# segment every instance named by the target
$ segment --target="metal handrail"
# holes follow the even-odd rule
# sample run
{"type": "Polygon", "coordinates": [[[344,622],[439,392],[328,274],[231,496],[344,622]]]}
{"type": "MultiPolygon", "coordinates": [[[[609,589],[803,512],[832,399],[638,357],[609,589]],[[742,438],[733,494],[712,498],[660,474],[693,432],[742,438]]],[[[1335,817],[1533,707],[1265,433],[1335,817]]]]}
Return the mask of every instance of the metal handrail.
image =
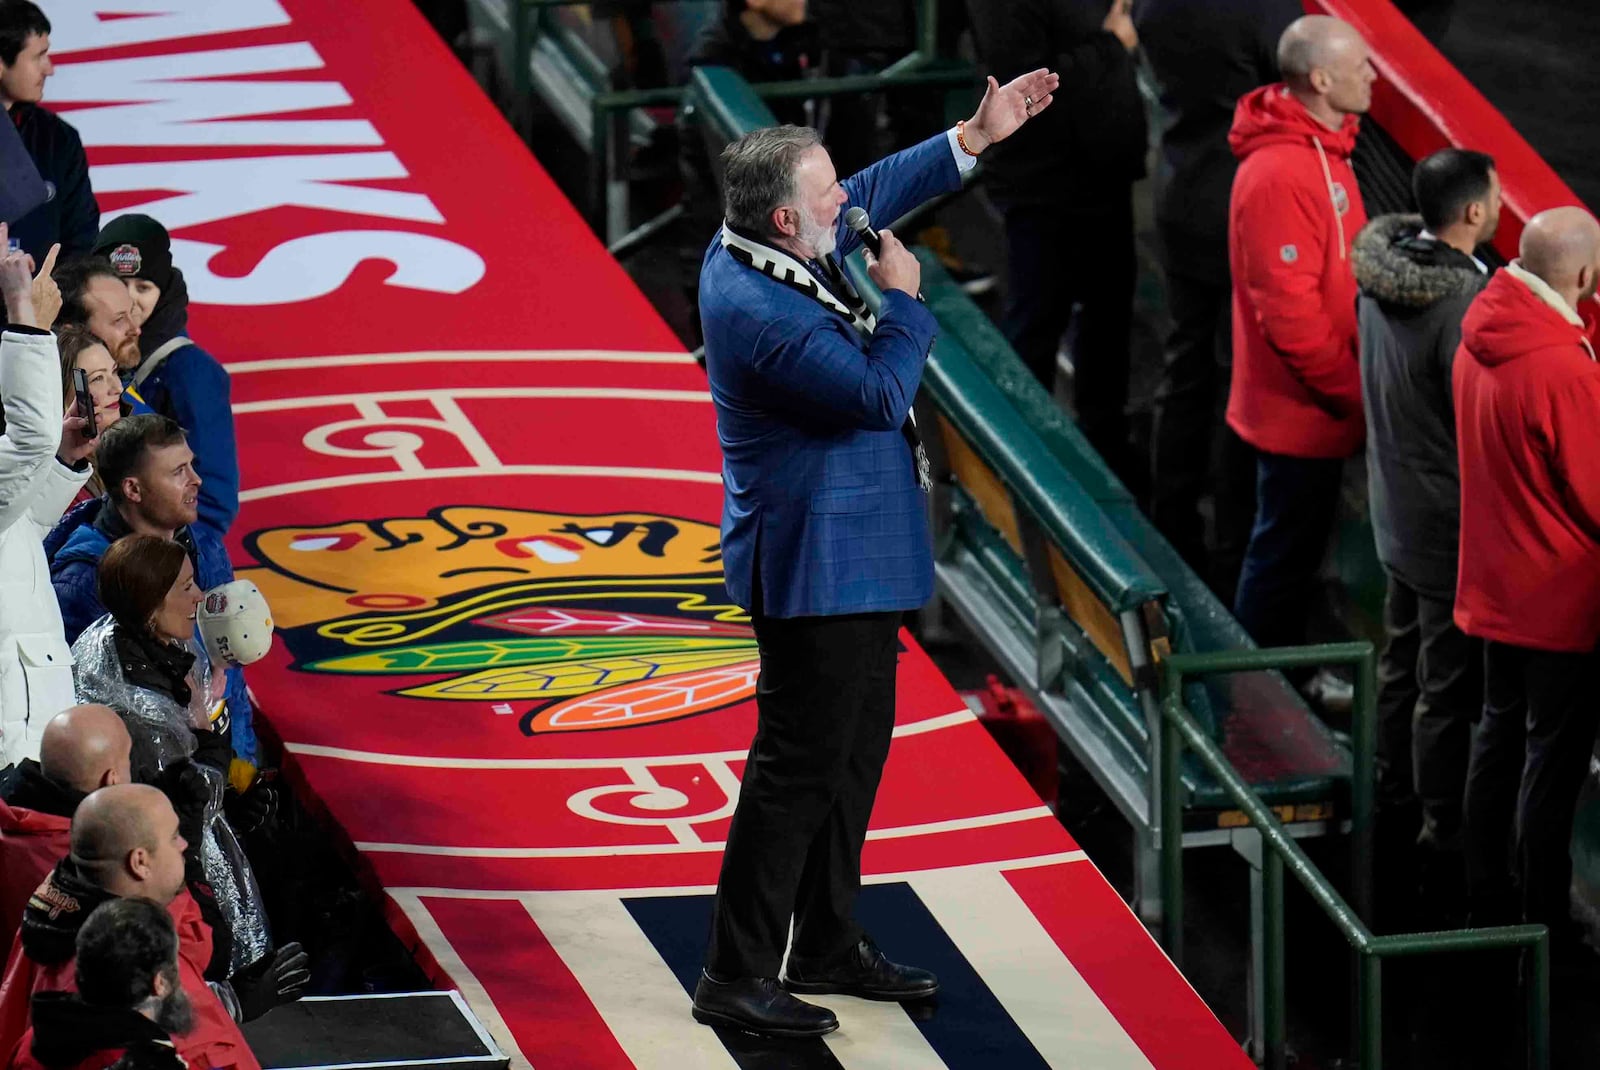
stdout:
{"type": "Polygon", "coordinates": [[[1385,958],[1444,952],[1524,947],[1532,951],[1527,1000],[1529,1064],[1536,1070],[1549,1067],[1549,932],[1542,924],[1377,936],[1369,928],[1372,865],[1371,848],[1375,761],[1375,666],[1370,642],[1173,655],[1163,661],[1164,694],[1161,706],[1161,865],[1164,943],[1175,964],[1182,965],[1183,887],[1180,762],[1185,748],[1195,753],[1261,837],[1265,925],[1262,933],[1264,1065],[1270,1070],[1286,1067],[1283,872],[1285,865],[1341,933],[1358,957],[1356,1039],[1357,1057],[1361,1070],[1382,1070],[1381,965],[1385,958]],[[1182,704],[1182,686],[1187,677],[1330,664],[1355,664],[1357,671],[1353,748],[1352,807],[1353,874],[1362,911],[1351,909],[1182,704]]]}
{"type": "MultiPolygon", "coordinates": [[[[974,81],[969,70],[923,70],[936,59],[939,0],[918,0],[918,24],[916,48],[877,74],[753,83],[755,93],[765,99],[822,98],[894,88],[923,87],[957,87],[974,81]]],[[[640,108],[679,104],[687,87],[679,86],[636,90],[615,91],[597,87],[590,99],[590,156],[589,209],[592,226],[606,238],[620,237],[607,231],[607,189],[612,177],[612,156],[622,139],[615,127],[616,115],[640,108]]],[[[529,61],[537,36],[553,33],[560,39],[562,51],[579,67],[580,73],[593,84],[592,56],[549,18],[557,8],[586,5],[591,0],[511,0],[512,82],[519,97],[531,91],[529,61]]],[[[663,4],[682,0],[652,0],[663,4]]]]}

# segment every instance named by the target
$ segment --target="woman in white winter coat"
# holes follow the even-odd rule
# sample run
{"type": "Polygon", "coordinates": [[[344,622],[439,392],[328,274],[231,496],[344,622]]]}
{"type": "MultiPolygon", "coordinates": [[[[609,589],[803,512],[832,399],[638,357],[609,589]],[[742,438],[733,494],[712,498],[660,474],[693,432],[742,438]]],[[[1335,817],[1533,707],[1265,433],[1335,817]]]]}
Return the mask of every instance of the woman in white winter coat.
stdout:
{"type": "MultiPolygon", "coordinates": [[[[54,249],[36,279],[30,276],[27,256],[21,253],[0,253],[0,294],[4,299],[8,325],[0,339],[0,583],[0,767],[28,758],[38,759],[39,739],[48,720],[75,703],[71,659],[41,542],[90,475],[88,460],[95,443],[82,435],[83,419],[65,416],[59,357],[50,328],[61,301],[49,277],[56,253],[54,249]]],[[[0,251],[9,246],[5,225],[0,224],[0,251]]]]}

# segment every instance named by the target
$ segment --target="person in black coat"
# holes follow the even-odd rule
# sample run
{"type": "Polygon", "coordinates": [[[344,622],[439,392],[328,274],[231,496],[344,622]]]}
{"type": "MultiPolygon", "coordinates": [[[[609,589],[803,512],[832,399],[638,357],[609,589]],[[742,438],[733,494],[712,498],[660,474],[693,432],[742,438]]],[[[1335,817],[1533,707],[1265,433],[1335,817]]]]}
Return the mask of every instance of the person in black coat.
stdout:
{"type": "Polygon", "coordinates": [[[1492,237],[1501,212],[1499,182],[1492,158],[1480,153],[1447,147],[1417,163],[1412,184],[1421,215],[1386,214],[1371,221],[1354,243],[1351,260],[1360,291],[1358,310],[1370,497],[1376,550],[1386,574],[1385,643],[1378,669],[1378,782],[1381,813],[1392,817],[1398,844],[1415,846],[1424,903],[1433,914],[1421,923],[1442,928],[1464,922],[1462,828],[1470,741],[1484,698],[1483,643],[1459,630],[1454,621],[1461,497],[1452,373],[1467,308],[1489,282],[1489,272],[1473,251],[1492,237]]]}
{"type": "Polygon", "coordinates": [[[1165,372],[1157,393],[1152,435],[1151,518],[1177,551],[1231,604],[1255,513],[1255,455],[1222,420],[1231,363],[1231,293],[1227,227],[1230,192],[1237,164],[1227,141],[1238,97],[1277,78],[1276,43],[1287,26],[1304,12],[1297,0],[1137,0],[1134,17],[1146,55],[1158,79],[1163,126],[1156,176],[1156,223],[1162,246],[1172,330],[1166,341],[1165,372]],[[1200,503],[1208,488],[1213,492],[1213,533],[1208,554],[1200,503]]]}
{"type": "MultiPolygon", "coordinates": [[[[808,0],[725,0],[720,16],[701,31],[687,61],[688,67],[717,66],[730,67],[750,83],[802,80],[814,67],[816,54],[815,26],[807,20],[808,0]]],[[[683,213],[676,226],[683,293],[690,311],[692,337],[686,341],[695,346],[701,342],[698,303],[699,271],[707,248],[723,220],[719,183],[706,140],[691,107],[684,107],[678,117],[679,168],[683,186],[683,213]]],[[[811,102],[798,98],[768,100],[767,104],[780,123],[812,126],[811,102]]]]}
{"type": "Polygon", "coordinates": [[[38,7],[27,0],[0,1],[0,100],[46,185],[48,200],[11,225],[10,237],[39,264],[43,264],[52,245],[60,243],[62,260],[90,251],[99,230],[99,209],[91,188],[85,153],[78,132],[68,123],[39,105],[47,78],[54,72],[49,54],[51,24],[38,7]]]}
{"type": "Polygon", "coordinates": [[[1136,275],[1131,185],[1144,174],[1148,130],[1135,72],[1136,35],[1126,0],[1114,0],[1109,10],[1101,0],[968,0],[967,6],[981,61],[1002,82],[1043,66],[1059,72],[1061,82],[1054,106],[994,151],[994,160],[985,160],[987,190],[1004,216],[1009,272],[1002,328],[1014,348],[1046,388],[1053,386],[1058,349],[1078,307],[1074,359],[1074,400],[1079,425],[1094,446],[1123,477],[1143,475],[1130,462],[1126,413],[1133,297],[1136,275]]]}

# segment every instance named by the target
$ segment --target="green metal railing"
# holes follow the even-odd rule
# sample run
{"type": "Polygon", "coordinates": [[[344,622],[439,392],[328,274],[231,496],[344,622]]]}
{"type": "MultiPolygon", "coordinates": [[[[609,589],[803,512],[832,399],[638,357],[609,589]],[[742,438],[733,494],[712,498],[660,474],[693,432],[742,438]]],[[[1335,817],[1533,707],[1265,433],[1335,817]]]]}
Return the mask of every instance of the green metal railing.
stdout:
{"type": "MultiPolygon", "coordinates": [[[[683,86],[617,91],[608,87],[609,76],[580,37],[553,17],[558,8],[587,5],[591,0],[508,0],[511,44],[510,63],[514,89],[520,98],[532,91],[530,60],[540,37],[549,37],[589,91],[589,214],[592,227],[609,242],[648,237],[653,230],[642,235],[624,234],[626,224],[612,225],[609,196],[613,182],[619,182],[614,162],[625,154],[627,115],[636,109],[680,104],[687,89],[683,86]]],[[[977,83],[972,69],[928,69],[937,59],[938,0],[918,0],[918,47],[878,73],[752,84],[753,89],[762,99],[825,98],[897,88],[957,88],[977,83]]],[[[505,25],[498,6],[494,20],[505,25]]],[[[678,3],[686,0],[653,0],[658,3],[678,3]]]]}
{"type": "Polygon", "coordinates": [[[1543,924],[1379,936],[1371,932],[1373,819],[1375,783],[1375,668],[1371,644],[1363,642],[1320,646],[1173,655],[1164,661],[1161,739],[1161,854],[1164,944],[1180,969],[1183,955],[1183,886],[1181,762],[1185,750],[1191,751],[1219,782],[1261,837],[1265,925],[1262,935],[1264,1066],[1277,1070],[1286,1066],[1283,872],[1286,865],[1351,946],[1357,957],[1355,1043],[1360,1070],[1380,1070],[1382,1063],[1381,966],[1386,957],[1525,947],[1532,951],[1527,988],[1528,1056],[1533,1070],[1547,1070],[1549,1063],[1549,935],[1543,924]],[[1357,909],[1346,903],[1182,705],[1184,680],[1201,676],[1332,664],[1354,665],[1357,669],[1352,740],[1352,873],[1357,909]]]}

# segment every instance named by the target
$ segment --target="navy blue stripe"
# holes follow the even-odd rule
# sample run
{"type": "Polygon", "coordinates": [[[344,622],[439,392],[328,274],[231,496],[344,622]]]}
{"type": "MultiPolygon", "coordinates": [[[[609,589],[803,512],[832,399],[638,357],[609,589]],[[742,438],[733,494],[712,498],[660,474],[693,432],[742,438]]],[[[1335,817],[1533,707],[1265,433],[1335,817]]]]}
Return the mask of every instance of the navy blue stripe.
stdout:
{"type": "Polygon", "coordinates": [[[864,886],[856,908],[856,917],[890,960],[933,970],[941,983],[935,1007],[908,1003],[906,1009],[934,1051],[951,1070],[1050,1070],[1047,1063],[909,885],[896,883],[864,886]]]}
{"type": "MultiPolygon", "coordinates": [[[[711,922],[713,896],[644,897],[622,900],[627,909],[691,998],[700,975],[711,922]]],[[[823,1039],[789,1040],[757,1037],[747,1033],[719,1028],[715,1031],[741,1070],[844,1070],[823,1039]]],[[[686,1002],[683,1013],[687,1019],[689,1008],[686,1002]]]]}

